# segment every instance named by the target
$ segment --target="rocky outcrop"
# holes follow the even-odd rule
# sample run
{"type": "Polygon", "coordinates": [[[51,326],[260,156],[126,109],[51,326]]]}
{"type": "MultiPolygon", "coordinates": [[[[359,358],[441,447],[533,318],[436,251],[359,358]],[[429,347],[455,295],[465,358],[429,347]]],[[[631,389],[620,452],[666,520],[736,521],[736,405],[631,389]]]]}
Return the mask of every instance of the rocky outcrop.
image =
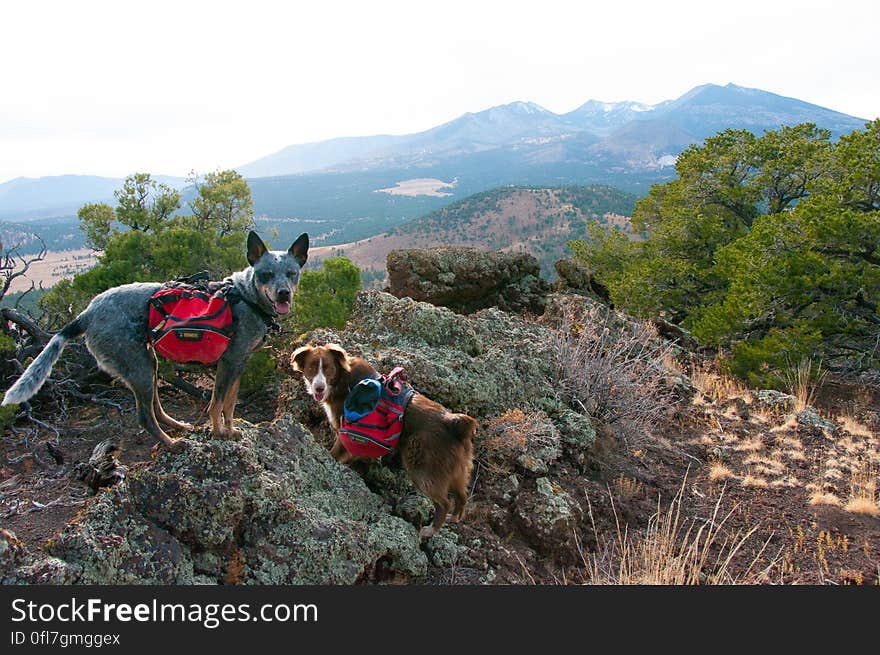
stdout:
{"type": "Polygon", "coordinates": [[[440,306],[448,307],[459,313],[470,313],[493,306],[505,311],[519,313],[543,314],[546,295],[549,289],[548,283],[540,277],[540,266],[536,258],[529,254],[488,251],[462,247],[444,247],[440,248],[399,250],[389,253],[386,264],[390,293],[400,298],[406,297],[440,306]]]}
{"type": "MultiPolygon", "coordinates": [[[[350,354],[364,357],[380,370],[389,371],[396,366],[403,366],[408,378],[418,390],[456,412],[465,412],[481,420],[498,416],[510,409],[527,409],[541,412],[552,422],[566,446],[582,450],[592,442],[595,434],[589,418],[572,410],[560,400],[552,383],[557,374],[551,329],[491,307],[467,316],[460,315],[448,309],[376,291],[365,291],[358,294],[350,321],[345,331],[317,330],[306,336],[306,341],[340,343],[350,354]]],[[[314,403],[303,397],[310,409],[300,408],[300,412],[314,411],[314,403]]]]}
{"type": "Polygon", "coordinates": [[[186,451],[178,454],[163,453],[151,465],[132,472],[124,482],[98,495],[39,555],[27,552],[11,533],[0,534],[0,580],[4,583],[29,582],[70,582],[92,584],[189,584],[198,583],[327,584],[389,579],[415,579],[425,574],[428,560],[419,547],[417,531],[411,524],[389,514],[381,498],[371,492],[352,470],[338,465],[302,426],[287,418],[263,427],[245,427],[240,441],[216,441],[198,433],[188,442],[186,451]]]}
{"type": "Polygon", "coordinates": [[[559,287],[563,290],[572,291],[579,294],[592,296],[604,301],[609,300],[609,291],[603,284],[596,279],[592,270],[584,264],[574,259],[560,259],[553,264],[559,279],[559,287]]]}

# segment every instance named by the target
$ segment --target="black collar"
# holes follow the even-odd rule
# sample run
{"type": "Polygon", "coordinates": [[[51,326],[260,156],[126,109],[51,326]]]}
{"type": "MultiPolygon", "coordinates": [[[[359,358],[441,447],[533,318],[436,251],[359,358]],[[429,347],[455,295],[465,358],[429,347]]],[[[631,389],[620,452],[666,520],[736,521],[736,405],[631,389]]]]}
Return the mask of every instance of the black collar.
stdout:
{"type": "Polygon", "coordinates": [[[258,304],[244,297],[242,293],[232,285],[225,294],[232,305],[239,301],[243,302],[251,308],[262,320],[269,330],[281,331],[281,326],[276,319],[278,314],[274,312],[268,312],[258,304]]]}

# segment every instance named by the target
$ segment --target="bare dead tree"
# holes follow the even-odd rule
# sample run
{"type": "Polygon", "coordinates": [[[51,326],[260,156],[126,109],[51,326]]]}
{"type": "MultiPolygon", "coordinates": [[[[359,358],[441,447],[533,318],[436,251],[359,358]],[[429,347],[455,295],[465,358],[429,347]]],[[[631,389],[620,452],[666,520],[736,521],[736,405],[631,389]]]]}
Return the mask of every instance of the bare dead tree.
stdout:
{"type": "Polygon", "coordinates": [[[34,235],[41,245],[40,251],[35,255],[26,256],[20,253],[21,243],[5,250],[1,241],[0,244],[0,274],[2,274],[2,286],[0,286],[0,299],[4,298],[15,279],[26,275],[32,264],[45,259],[47,250],[44,240],[39,235],[34,235]]]}

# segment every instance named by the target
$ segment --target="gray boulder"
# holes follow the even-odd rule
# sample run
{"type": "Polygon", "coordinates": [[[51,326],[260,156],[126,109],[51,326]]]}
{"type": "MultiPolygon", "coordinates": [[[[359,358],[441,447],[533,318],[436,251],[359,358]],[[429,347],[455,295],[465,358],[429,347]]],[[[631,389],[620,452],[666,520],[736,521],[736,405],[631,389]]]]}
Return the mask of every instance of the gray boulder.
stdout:
{"type": "Polygon", "coordinates": [[[460,313],[470,313],[492,306],[515,313],[528,312],[539,314],[543,313],[549,286],[540,276],[540,266],[536,258],[526,253],[512,253],[461,247],[444,247],[440,248],[397,250],[388,254],[386,263],[389,279],[389,290],[391,294],[450,308],[460,313]]]}

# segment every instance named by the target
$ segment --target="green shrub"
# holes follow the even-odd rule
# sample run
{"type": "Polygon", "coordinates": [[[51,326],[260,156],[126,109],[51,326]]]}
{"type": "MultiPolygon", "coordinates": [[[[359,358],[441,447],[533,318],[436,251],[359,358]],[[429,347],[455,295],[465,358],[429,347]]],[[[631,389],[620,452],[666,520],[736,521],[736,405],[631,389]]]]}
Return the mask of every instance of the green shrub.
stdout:
{"type": "Polygon", "coordinates": [[[361,288],[361,275],[359,269],[349,259],[341,257],[324,260],[321,270],[316,271],[304,270],[297,290],[290,315],[293,329],[301,333],[322,327],[343,328],[350,315],[357,293],[361,288]]]}
{"type": "Polygon", "coordinates": [[[264,387],[274,381],[276,375],[277,365],[270,348],[265,347],[258,350],[252,354],[248,361],[244,372],[241,378],[240,387],[241,392],[248,393],[264,387]]]}
{"type": "Polygon", "coordinates": [[[846,373],[874,370],[880,362],[876,344],[880,338],[880,190],[880,120],[876,120],[833,143],[828,132],[808,123],[755,136],[744,130],[727,130],[682,153],[675,167],[679,178],[653,187],[648,196],[637,203],[632,219],[634,231],[645,235],[644,242],[628,243],[612,233],[590,235],[590,241],[571,245],[576,256],[593,268],[608,289],[615,306],[640,316],[662,316],[691,330],[696,338],[726,355],[730,371],[755,384],[776,386],[787,362],[815,356],[831,369],[846,373]]]}
{"type": "Polygon", "coordinates": [[[0,332],[0,355],[8,355],[14,353],[16,349],[16,342],[10,335],[0,332]]]}
{"type": "Polygon", "coordinates": [[[10,405],[0,406],[0,433],[11,425],[15,416],[19,409],[19,404],[12,404],[10,405]]]}

